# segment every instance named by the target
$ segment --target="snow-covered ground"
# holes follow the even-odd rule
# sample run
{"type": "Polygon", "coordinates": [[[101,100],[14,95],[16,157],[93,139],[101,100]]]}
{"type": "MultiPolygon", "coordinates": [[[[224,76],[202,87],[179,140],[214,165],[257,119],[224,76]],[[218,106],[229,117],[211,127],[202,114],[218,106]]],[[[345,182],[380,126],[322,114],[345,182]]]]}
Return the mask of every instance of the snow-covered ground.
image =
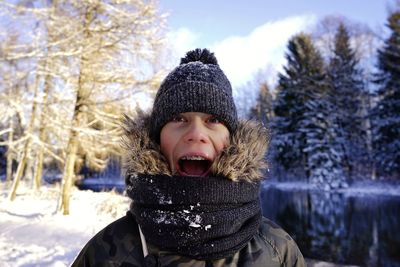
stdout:
{"type": "MultiPolygon", "coordinates": [[[[55,185],[49,185],[43,186],[40,192],[34,192],[26,185],[22,184],[19,188],[17,198],[13,201],[9,201],[7,197],[10,186],[0,181],[0,267],[17,267],[21,266],[28,267],[38,266],[43,267],[57,267],[70,266],[76,256],[87,241],[96,233],[109,223],[124,215],[129,206],[129,199],[125,196],[111,192],[105,192],[95,193],[91,191],[81,191],[74,189],[71,196],[71,215],[65,216],[56,211],[60,188],[55,185]]],[[[340,266],[329,263],[308,260],[309,266],[340,266]]],[[[397,187],[392,193],[399,192],[397,187]]],[[[281,186],[288,187],[289,185],[282,184],[281,186]]],[[[305,185],[297,185],[298,188],[305,185]]]]}
{"type": "Polygon", "coordinates": [[[123,195],[107,192],[96,193],[89,191],[81,191],[74,189],[71,196],[71,215],[65,216],[56,211],[59,194],[59,186],[45,186],[38,192],[34,192],[24,184],[19,187],[17,198],[13,201],[8,201],[7,196],[9,187],[3,181],[0,185],[0,267],[35,266],[41,267],[52,266],[56,267],[69,266],[86,242],[96,233],[109,223],[124,215],[129,206],[129,199],[123,195]]]}
{"type": "MultiPolygon", "coordinates": [[[[348,188],[338,189],[334,191],[327,191],[330,192],[342,193],[348,196],[378,195],[393,196],[400,196],[400,183],[391,182],[369,181],[363,181],[354,183],[348,188]]],[[[317,187],[311,184],[302,182],[286,182],[266,181],[263,186],[266,188],[271,187],[277,188],[283,190],[300,190],[321,191],[317,187]]]]}

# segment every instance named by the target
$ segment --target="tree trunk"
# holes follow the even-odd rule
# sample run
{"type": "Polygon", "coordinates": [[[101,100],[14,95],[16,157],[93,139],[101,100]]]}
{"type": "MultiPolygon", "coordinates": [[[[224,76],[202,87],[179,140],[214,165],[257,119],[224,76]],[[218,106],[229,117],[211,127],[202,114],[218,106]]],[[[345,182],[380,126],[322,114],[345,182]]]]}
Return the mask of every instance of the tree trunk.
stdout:
{"type": "MultiPolygon", "coordinates": [[[[85,101],[88,99],[89,95],[85,91],[86,76],[84,72],[91,68],[88,65],[89,60],[83,51],[80,60],[80,71],[78,80],[76,98],[73,116],[71,126],[72,127],[69,135],[69,139],[66,153],[66,157],[63,175],[61,199],[62,199],[60,208],[63,212],[64,215],[68,215],[70,211],[69,207],[70,201],[70,191],[74,181],[75,177],[75,164],[79,142],[79,134],[77,130],[81,123],[81,118],[83,117],[85,101]]],[[[89,27],[90,22],[93,16],[93,9],[85,14],[84,35],[85,38],[89,38],[90,34],[89,27]]]]}
{"type": "Polygon", "coordinates": [[[23,154],[18,165],[14,180],[13,181],[12,189],[11,190],[9,195],[9,199],[12,201],[15,199],[18,186],[21,179],[25,170],[28,156],[29,152],[30,154],[31,139],[29,136],[28,139],[25,144],[23,154]]]}
{"type": "Polygon", "coordinates": [[[43,170],[44,149],[43,145],[42,144],[39,149],[39,150],[35,164],[34,179],[34,184],[35,190],[39,190],[41,185],[41,181],[43,170]]]}
{"type": "MultiPolygon", "coordinates": [[[[51,85],[50,82],[52,78],[48,73],[50,73],[52,68],[52,63],[51,58],[45,58],[43,63],[41,62],[44,67],[46,74],[44,80],[44,89],[42,101],[42,106],[39,124],[39,143],[40,147],[37,155],[35,164],[34,169],[34,186],[35,190],[39,190],[41,185],[41,181],[43,172],[44,148],[46,136],[46,130],[45,115],[47,112],[47,103],[51,85]]],[[[47,42],[51,44],[54,40],[52,32],[53,29],[49,26],[49,23],[46,24],[47,34],[47,42]]],[[[55,15],[55,11],[58,5],[58,1],[54,0],[52,3],[52,15],[55,15]]],[[[48,49],[51,50],[51,48],[48,49]]]]}
{"type": "MultiPolygon", "coordinates": [[[[50,75],[46,75],[45,80],[44,93],[42,103],[42,108],[40,118],[39,138],[40,146],[38,153],[35,165],[34,180],[34,185],[36,190],[39,190],[41,185],[41,180],[43,171],[44,149],[46,138],[46,126],[45,119],[46,121],[45,115],[47,112],[47,105],[48,97],[50,89],[50,81],[51,77],[50,75]]],[[[47,66],[50,64],[46,64],[47,66]]]]}
{"type": "Polygon", "coordinates": [[[10,131],[8,135],[8,142],[7,157],[6,182],[11,181],[12,177],[13,159],[13,141],[14,127],[13,118],[11,118],[10,123],[10,131]]]}
{"type": "Polygon", "coordinates": [[[78,136],[76,130],[72,127],[68,145],[67,150],[67,157],[65,163],[63,175],[62,188],[62,193],[61,197],[62,199],[60,208],[63,210],[63,215],[68,215],[70,212],[70,191],[72,186],[75,179],[75,169],[74,171],[77,150],[78,146],[78,136]]]}
{"type": "Polygon", "coordinates": [[[78,85],[78,90],[76,95],[76,99],[69,137],[68,145],[67,146],[66,157],[63,174],[61,198],[62,199],[60,208],[63,212],[64,216],[69,214],[69,209],[70,191],[74,181],[75,177],[75,165],[77,153],[79,142],[79,134],[77,130],[81,123],[81,119],[83,116],[84,111],[83,104],[87,97],[84,93],[83,80],[82,73],[79,78],[78,85]]]}
{"type": "Polygon", "coordinates": [[[20,161],[19,162],[13,183],[12,188],[9,194],[9,198],[10,200],[14,200],[16,196],[17,188],[26,168],[28,158],[30,154],[31,150],[31,145],[32,139],[31,137],[33,133],[34,124],[36,117],[37,103],[37,99],[38,89],[39,81],[38,83],[39,78],[36,79],[36,84],[33,99],[32,109],[30,121],[26,135],[27,137],[20,161]]]}
{"type": "MultiPolygon", "coordinates": [[[[365,116],[365,121],[366,127],[365,125],[366,132],[366,136],[367,142],[366,140],[367,145],[368,155],[368,161],[372,163],[371,170],[371,180],[376,180],[376,163],[375,159],[373,159],[373,144],[372,130],[371,132],[372,127],[371,120],[369,116],[365,116]]],[[[372,110],[372,101],[371,96],[368,92],[366,98],[366,101],[365,101],[367,105],[366,109],[368,110],[372,110]]]]}

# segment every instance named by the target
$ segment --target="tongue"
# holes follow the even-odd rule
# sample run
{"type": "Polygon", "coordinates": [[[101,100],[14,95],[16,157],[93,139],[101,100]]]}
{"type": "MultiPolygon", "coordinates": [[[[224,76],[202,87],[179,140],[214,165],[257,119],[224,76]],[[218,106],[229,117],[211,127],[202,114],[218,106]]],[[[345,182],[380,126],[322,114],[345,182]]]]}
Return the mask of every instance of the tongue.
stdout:
{"type": "Polygon", "coordinates": [[[184,160],[181,165],[182,171],[189,175],[196,176],[200,176],[206,172],[207,171],[208,163],[207,161],[203,160],[184,160]]]}

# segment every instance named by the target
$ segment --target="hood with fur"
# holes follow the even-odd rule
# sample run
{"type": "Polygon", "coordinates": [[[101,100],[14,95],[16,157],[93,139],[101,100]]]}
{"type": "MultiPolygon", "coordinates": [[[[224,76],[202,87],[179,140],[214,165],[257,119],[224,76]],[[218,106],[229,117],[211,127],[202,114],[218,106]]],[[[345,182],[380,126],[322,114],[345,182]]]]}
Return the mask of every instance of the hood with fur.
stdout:
{"type": "MultiPolygon", "coordinates": [[[[214,161],[211,167],[211,173],[215,176],[220,176],[225,177],[233,181],[239,181],[256,182],[263,178],[262,170],[268,167],[265,159],[265,155],[269,142],[269,137],[267,129],[259,123],[252,121],[241,121],[236,131],[230,137],[230,143],[214,161]]],[[[173,176],[171,172],[166,159],[161,152],[159,144],[152,141],[149,136],[150,116],[142,114],[134,120],[126,116],[123,125],[124,130],[123,145],[125,150],[124,167],[126,175],[139,174],[145,174],[154,175],[163,174],[173,176]]]]}

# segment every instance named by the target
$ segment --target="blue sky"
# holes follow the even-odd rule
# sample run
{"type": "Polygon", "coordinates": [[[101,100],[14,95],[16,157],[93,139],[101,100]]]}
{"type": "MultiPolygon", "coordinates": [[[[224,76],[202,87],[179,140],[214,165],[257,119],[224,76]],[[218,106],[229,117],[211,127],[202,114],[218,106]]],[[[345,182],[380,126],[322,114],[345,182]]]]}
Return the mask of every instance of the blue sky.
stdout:
{"type": "Polygon", "coordinates": [[[253,79],[259,69],[266,69],[279,71],[284,63],[284,55],[287,42],[290,37],[301,31],[309,29],[321,18],[328,15],[342,15],[355,22],[364,23],[376,31],[383,29],[388,13],[388,7],[393,4],[395,0],[283,0],[279,1],[273,0],[234,1],[210,0],[195,1],[177,0],[160,0],[159,4],[162,11],[168,13],[168,28],[171,32],[170,36],[176,52],[179,56],[183,56],[185,51],[198,47],[207,47],[214,51],[221,65],[234,87],[238,87],[253,79]]]}

